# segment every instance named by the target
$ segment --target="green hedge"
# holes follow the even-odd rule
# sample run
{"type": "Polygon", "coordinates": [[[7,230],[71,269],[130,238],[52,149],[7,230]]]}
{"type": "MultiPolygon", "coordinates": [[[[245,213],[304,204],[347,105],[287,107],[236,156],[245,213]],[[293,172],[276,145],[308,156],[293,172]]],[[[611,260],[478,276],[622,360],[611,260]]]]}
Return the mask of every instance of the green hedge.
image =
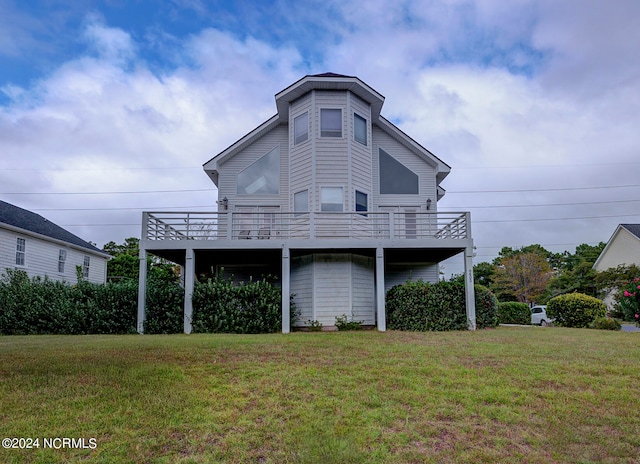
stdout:
{"type": "Polygon", "coordinates": [[[605,316],[606,312],[606,306],[601,300],[584,294],[576,293],[571,293],[552,298],[547,305],[546,312],[549,317],[555,319],[554,323],[561,326],[568,327],[583,328],[587,327],[597,319],[605,316]]]}
{"type": "MultiPolygon", "coordinates": [[[[386,299],[387,325],[389,329],[396,330],[430,331],[463,330],[468,328],[464,285],[456,282],[440,282],[433,284],[419,280],[395,286],[387,292],[386,299]]],[[[476,323],[478,328],[494,327],[498,324],[497,301],[493,295],[487,288],[480,285],[475,285],[476,323]]]]}
{"type": "MultiPolygon", "coordinates": [[[[135,280],[125,280],[103,284],[93,284],[82,280],[76,285],[38,277],[30,278],[23,270],[9,270],[0,276],[0,335],[25,334],[123,334],[136,333],[138,284],[135,280]]],[[[193,298],[193,332],[264,333],[281,331],[281,290],[266,279],[235,286],[231,281],[216,279],[200,284],[196,282],[193,298]]],[[[184,288],[175,282],[152,278],[147,281],[145,333],[182,333],[184,329],[184,288]]],[[[292,322],[296,319],[295,306],[291,300],[292,322]]]]}
{"type": "MultiPolygon", "coordinates": [[[[273,285],[271,277],[236,285],[230,279],[216,278],[195,285],[193,297],[193,332],[200,333],[268,333],[280,332],[282,328],[281,295],[281,289],[273,285]]],[[[292,323],[295,316],[295,307],[292,303],[292,323]]]]}
{"type": "Polygon", "coordinates": [[[516,324],[531,325],[531,310],[526,303],[514,302],[500,302],[498,306],[498,317],[499,323],[506,324],[516,324]]]}

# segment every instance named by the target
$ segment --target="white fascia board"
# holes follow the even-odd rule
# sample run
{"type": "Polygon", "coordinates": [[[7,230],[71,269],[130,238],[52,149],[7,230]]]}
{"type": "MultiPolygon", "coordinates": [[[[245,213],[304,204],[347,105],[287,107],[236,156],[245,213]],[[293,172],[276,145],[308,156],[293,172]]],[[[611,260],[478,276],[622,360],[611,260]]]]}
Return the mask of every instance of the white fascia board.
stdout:
{"type": "Polygon", "coordinates": [[[605,247],[591,268],[595,270],[603,257],[604,257],[609,249],[615,238],[619,233],[623,226],[619,224],[610,238],[605,247]]]}
{"type": "Polygon", "coordinates": [[[218,184],[219,166],[251,144],[256,141],[275,128],[282,122],[277,114],[254,129],[224,150],[202,165],[203,169],[212,180],[217,187],[218,184]]]}

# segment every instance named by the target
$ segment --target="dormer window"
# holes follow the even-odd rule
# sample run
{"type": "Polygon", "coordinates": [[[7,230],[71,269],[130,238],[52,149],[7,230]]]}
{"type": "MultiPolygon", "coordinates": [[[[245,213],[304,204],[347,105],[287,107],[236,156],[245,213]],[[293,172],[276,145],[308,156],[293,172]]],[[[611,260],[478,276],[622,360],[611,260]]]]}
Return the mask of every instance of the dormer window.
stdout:
{"type": "Polygon", "coordinates": [[[321,137],[335,137],[339,138],[342,137],[342,109],[320,109],[321,122],[321,137]]]}
{"type": "Polygon", "coordinates": [[[294,146],[304,142],[308,140],[309,127],[308,120],[308,113],[306,112],[299,116],[294,119],[294,146]]]}
{"type": "Polygon", "coordinates": [[[280,172],[280,151],[278,146],[270,151],[252,164],[246,168],[237,175],[237,193],[240,194],[256,195],[261,194],[279,194],[280,172]]]}

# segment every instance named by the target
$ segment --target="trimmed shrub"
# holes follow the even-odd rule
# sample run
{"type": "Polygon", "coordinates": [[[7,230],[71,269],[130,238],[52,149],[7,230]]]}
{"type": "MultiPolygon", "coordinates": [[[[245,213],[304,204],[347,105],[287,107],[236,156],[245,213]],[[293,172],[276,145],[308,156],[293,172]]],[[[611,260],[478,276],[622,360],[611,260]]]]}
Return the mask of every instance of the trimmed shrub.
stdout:
{"type": "Polygon", "coordinates": [[[499,323],[508,324],[518,324],[531,325],[531,310],[526,303],[516,302],[500,302],[498,306],[498,317],[499,323]]]}
{"type": "Polygon", "coordinates": [[[464,285],[458,283],[448,282],[440,282],[433,284],[420,281],[411,281],[392,287],[386,294],[387,327],[393,330],[428,331],[463,330],[468,328],[465,307],[464,285]]]}
{"type": "MultiPolygon", "coordinates": [[[[266,278],[236,285],[229,279],[215,278],[203,283],[196,283],[193,295],[193,332],[200,333],[274,333],[282,330],[281,296],[281,290],[266,278]]],[[[295,319],[295,306],[291,301],[291,321],[295,319]]]]}
{"type": "Polygon", "coordinates": [[[150,334],[171,334],[184,332],[184,289],[179,283],[168,282],[154,279],[150,279],[147,283],[146,308],[144,327],[144,332],[150,334]]]}
{"type": "MultiPolygon", "coordinates": [[[[491,291],[487,287],[480,285],[474,285],[475,297],[476,326],[481,329],[482,328],[495,327],[499,324],[498,315],[498,301],[491,291]]],[[[463,304],[463,312],[465,307],[463,304]]]]}
{"type": "Polygon", "coordinates": [[[602,330],[615,330],[613,331],[621,330],[621,323],[616,319],[608,317],[600,317],[595,320],[590,326],[592,328],[602,330]]]}
{"type": "Polygon", "coordinates": [[[578,293],[572,293],[554,297],[548,302],[546,312],[549,317],[555,319],[554,323],[560,326],[579,328],[583,328],[588,327],[595,319],[606,316],[606,305],[599,299],[586,295],[578,293]]]}

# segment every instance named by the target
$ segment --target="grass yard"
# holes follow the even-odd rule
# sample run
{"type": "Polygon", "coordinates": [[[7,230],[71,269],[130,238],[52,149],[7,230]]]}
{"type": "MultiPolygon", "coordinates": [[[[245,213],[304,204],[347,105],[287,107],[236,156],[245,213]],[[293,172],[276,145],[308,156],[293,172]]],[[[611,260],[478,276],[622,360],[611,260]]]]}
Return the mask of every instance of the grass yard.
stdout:
{"type": "Polygon", "coordinates": [[[39,449],[0,449],[0,463],[100,462],[199,463],[299,463],[547,462],[640,463],[640,334],[576,329],[506,327],[476,332],[432,333],[375,332],[295,333],[287,335],[65,336],[0,337],[0,437],[39,438],[39,449]],[[59,448],[43,448],[43,438],[84,438],[85,449],[62,447],[62,441],[50,442],[59,448]]]}

